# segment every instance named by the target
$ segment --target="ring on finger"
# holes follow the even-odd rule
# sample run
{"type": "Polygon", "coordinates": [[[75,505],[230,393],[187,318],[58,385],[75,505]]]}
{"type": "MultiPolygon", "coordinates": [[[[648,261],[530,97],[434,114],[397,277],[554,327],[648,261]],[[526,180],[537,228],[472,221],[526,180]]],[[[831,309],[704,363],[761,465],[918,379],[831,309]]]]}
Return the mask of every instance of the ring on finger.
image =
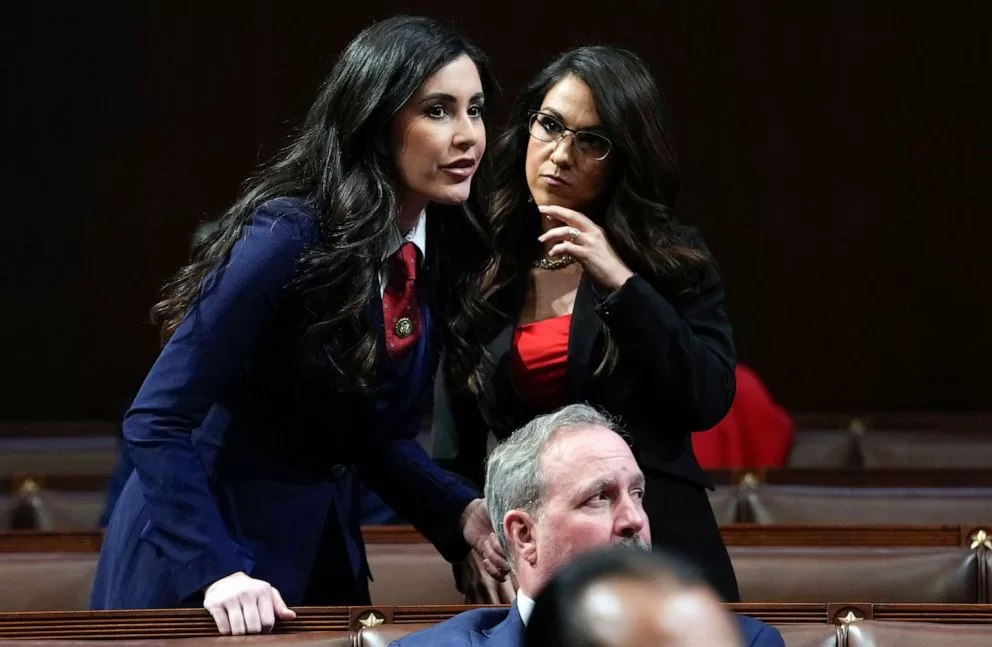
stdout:
{"type": "Polygon", "coordinates": [[[579,230],[573,227],[569,227],[568,232],[569,238],[573,241],[577,238],[580,233],[579,230]]]}

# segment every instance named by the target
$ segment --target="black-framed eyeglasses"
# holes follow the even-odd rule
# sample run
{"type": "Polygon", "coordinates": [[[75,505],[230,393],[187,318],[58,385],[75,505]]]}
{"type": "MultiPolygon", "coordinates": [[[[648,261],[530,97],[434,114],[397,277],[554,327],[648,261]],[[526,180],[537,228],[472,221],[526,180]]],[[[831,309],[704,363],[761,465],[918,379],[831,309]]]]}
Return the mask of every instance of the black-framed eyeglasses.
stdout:
{"type": "Polygon", "coordinates": [[[572,133],[575,149],[584,156],[594,160],[603,160],[608,156],[612,148],[612,142],[604,136],[589,130],[575,130],[567,128],[558,118],[540,111],[529,111],[529,134],[536,139],[547,142],[560,142],[567,134],[572,133]]]}

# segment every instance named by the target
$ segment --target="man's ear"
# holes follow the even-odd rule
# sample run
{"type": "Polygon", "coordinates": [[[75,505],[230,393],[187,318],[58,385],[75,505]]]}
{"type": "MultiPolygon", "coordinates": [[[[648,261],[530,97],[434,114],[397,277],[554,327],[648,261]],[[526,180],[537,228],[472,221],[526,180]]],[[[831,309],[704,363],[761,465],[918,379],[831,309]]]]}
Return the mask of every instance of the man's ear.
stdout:
{"type": "Polygon", "coordinates": [[[512,558],[532,564],[536,561],[537,551],[536,522],[534,518],[525,511],[514,509],[507,512],[504,516],[503,527],[512,558]]]}

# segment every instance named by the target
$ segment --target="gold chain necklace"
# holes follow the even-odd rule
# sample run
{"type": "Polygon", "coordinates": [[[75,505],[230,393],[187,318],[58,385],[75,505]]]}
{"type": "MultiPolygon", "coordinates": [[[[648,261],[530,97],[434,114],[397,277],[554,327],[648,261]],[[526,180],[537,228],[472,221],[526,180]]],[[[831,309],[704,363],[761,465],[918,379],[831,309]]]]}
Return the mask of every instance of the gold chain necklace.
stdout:
{"type": "Polygon", "coordinates": [[[540,269],[553,271],[562,269],[571,265],[576,262],[576,258],[568,254],[555,258],[543,257],[533,262],[532,267],[540,269]]]}

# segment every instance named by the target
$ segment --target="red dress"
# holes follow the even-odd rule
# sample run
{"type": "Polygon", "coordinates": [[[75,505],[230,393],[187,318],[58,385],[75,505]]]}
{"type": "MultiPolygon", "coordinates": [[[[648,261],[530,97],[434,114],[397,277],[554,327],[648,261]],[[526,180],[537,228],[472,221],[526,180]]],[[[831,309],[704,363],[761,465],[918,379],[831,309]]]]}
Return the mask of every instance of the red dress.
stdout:
{"type": "Polygon", "coordinates": [[[513,379],[517,391],[536,411],[549,412],[565,404],[566,376],[569,331],[572,315],[568,314],[519,325],[515,328],[511,353],[511,367],[513,379]]]}
{"type": "MultiPolygon", "coordinates": [[[[784,465],[795,433],[790,415],[775,403],[757,375],[745,365],[738,364],[735,372],[737,385],[735,401],[726,417],[710,431],[692,433],[692,446],[698,461],[704,469],[718,469],[756,467],[778,467],[784,465]]],[[[517,391],[535,412],[547,413],[565,405],[567,355],[571,315],[563,315],[516,326],[511,351],[511,366],[513,381],[517,391]]]]}
{"type": "Polygon", "coordinates": [[[793,422],[788,412],[776,403],[755,372],[739,362],[735,370],[737,388],[734,402],[726,417],[709,431],[692,433],[692,449],[703,469],[716,469],[780,467],[785,464],[795,433],[793,422]]]}

